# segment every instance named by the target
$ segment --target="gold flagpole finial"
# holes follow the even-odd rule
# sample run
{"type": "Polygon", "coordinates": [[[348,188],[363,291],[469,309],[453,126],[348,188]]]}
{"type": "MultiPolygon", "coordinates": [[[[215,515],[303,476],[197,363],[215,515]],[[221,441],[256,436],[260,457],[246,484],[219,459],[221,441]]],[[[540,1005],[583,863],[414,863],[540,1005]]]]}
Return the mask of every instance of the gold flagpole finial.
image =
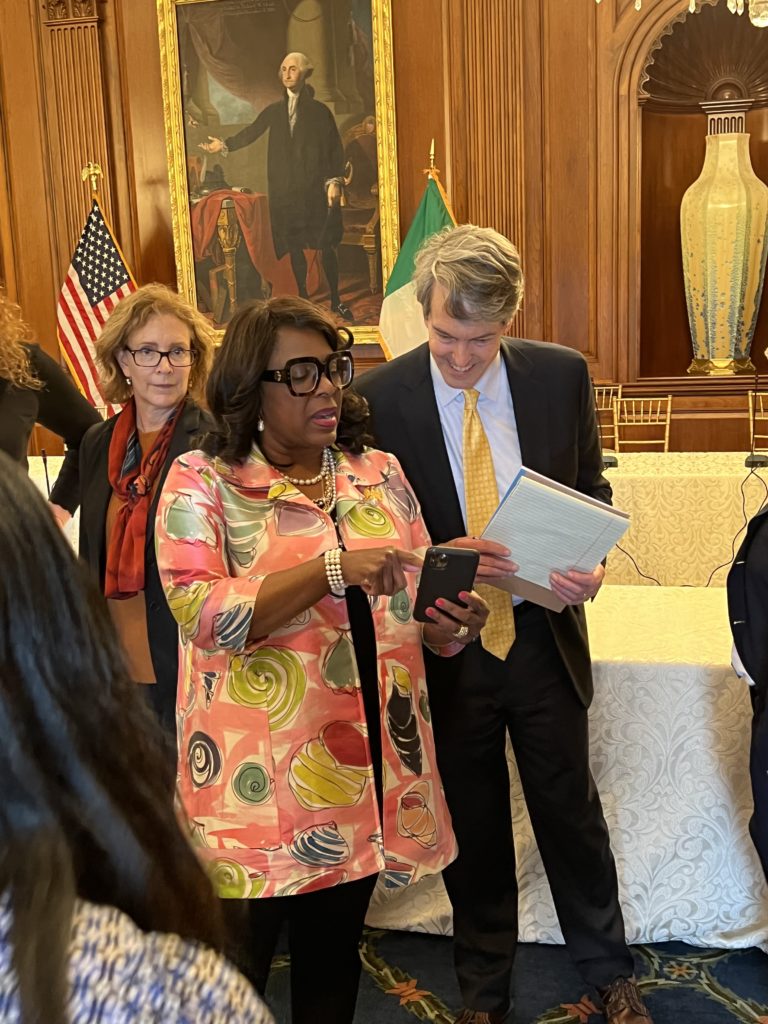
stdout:
{"type": "Polygon", "coordinates": [[[432,138],[429,151],[429,167],[424,169],[423,171],[429,178],[436,178],[440,174],[439,170],[435,165],[435,140],[432,138]]]}
{"type": "Polygon", "coordinates": [[[87,165],[81,170],[81,179],[85,181],[90,178],[91,191],[95,193],[97,190],[98,178],[103,177],[103,172],[99,165],[91,161],[89,161],[87,165]]]}

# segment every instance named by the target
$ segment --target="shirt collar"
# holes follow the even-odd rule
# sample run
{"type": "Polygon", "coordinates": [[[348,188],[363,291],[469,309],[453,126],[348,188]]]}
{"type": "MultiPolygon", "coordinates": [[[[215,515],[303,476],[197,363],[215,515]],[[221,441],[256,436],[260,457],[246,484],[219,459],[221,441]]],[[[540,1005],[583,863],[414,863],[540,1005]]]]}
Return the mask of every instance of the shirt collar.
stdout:
{"type": "MultiPolygon", "coordinates": [[[[504,380],[504,370],[500,351],[478,382],[473,386],[479,393],[481,397],[492,403],[496,403],[500,399],[504,380]]],[[[463,390],[451,387],[445,381],[434,358],[430,353],[430,369],[436,401],[439,406],[446,407],[452,402],[460,399],[463,405],[463,390]]]]}

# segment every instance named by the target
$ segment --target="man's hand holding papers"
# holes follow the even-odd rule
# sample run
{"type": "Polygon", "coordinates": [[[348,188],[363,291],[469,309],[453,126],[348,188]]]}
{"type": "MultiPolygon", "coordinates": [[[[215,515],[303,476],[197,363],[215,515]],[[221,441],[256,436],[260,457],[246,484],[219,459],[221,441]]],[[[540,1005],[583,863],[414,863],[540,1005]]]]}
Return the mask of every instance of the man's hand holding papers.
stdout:
{"type": "Polygon", "coordinates": [[[488,580],[494,585],[559,612],[566,605],[579,605],[595,596],[604,578],[604,569],[600,563],[625,532],[629,523],[629,515],[607,504],[523,466],[482,533],[484,541],[492,540],[513,552],[520,565],[513,576],[488,580]]]}
{"type": "MultiPolygon", "coordinates": [[[[448,546],[462,547],[477,550],[480,554],[480,562],[475,582],[492,584],[500,579],[509,578],[517,572],[519,567],[511,558],[511,551],[502,544],[485,539],[465,536],[447,542],[448,546]]],[[[600,564],[591,572],[582,572],[575,570],[550,573],[550,582],[553,593],[566,605],[577,605],[595,597],[601,587],[605,574],[604,566],[600,564]]]]}
{"type": "Polygon", "coordinates": [[[518,565],[509,557],[511,553],[509,549],[499,542],[479,538],[464,536],[446,542],[446,546],[462,547],[478,551],[480,555],[480,560],[475,582],[491,584],[498,580],[512,576],[518,569],[518,565]]]}
{"type": "Polygon", "coordinates": [[[592,572],[581,572],[574,570],[562,573],[554,572],[550,574],[550,581],[553,592],[567,605],[575,605],[580,604],[595,597],[601,586],[605,575],[605,567],[600,563],[592,572]]]}

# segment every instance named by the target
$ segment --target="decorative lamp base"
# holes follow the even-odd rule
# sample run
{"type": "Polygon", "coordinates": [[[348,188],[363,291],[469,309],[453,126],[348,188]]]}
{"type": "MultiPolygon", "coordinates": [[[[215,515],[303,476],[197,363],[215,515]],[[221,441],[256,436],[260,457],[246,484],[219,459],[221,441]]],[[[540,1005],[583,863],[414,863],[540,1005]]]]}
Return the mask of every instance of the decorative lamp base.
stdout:
{"type": "Polygon", "coordinates": [[[687,370],[688,375],[717,376],[727,376],[743,374],[755,375],[755,367],[750,358],[746,357],[742,359],[704,359],[694,358],[687,370]]]}

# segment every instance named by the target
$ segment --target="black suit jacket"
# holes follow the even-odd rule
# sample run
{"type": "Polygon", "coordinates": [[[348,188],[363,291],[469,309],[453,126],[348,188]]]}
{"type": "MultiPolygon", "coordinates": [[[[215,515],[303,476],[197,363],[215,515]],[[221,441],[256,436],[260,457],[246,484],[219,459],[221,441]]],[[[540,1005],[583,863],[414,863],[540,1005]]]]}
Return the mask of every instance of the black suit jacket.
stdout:
{"type": "Polygon", "coordinates": [[[764,693],[768,690],[768,508],[751,519],[746,534],[727,577],[727,592],[730,623],[736,649],[749,675],[764,693]]]}
{"type": "MultiPolygon", "coordinates": [[[[602,501],[610,501],[612,489],[602,474],[602,459],[591,383],[586,363],[580,354],[562,346],[519,339],[502,339],[501,352],[509,380],[524,465],[602,501]]],[[[371,406],[373,433],[378,447],[397,455],[419,500],[433,542],[440,543],[467,534],[443,437],[431,376],[428,345],[424,345],[366,373],[355,385],[371,406]]],[[[547,612],[554,638],[581,701],[588,707],[593,693],[591,667],[585,618],[582,606],[567,607],[560,613],[547,612]]],[[[451,662],[461,663],[461,659],[434,659],[428,656],[428,673],[446,673],[451,662]]]]}
{"type": "MultiPolygon", "coordinates": [[[[165,464],[162,468],[148,517],[145,553],[145,592],[149,646],[158,687],[169,700],[175,700],[178,669],[178,626],[169,609],[159,577],[155,551],[155,518],[161,490],[173,459],[197,447],[197,437],[210,427],[210,418],[196,405],[189,400],[176,424],[165,464]]],[[[79,552],[97,578],[103,591],[106,562],[105,527],[111,492],[108,476],[108,452],[117,416],[93,426],[85,435],[80,445],[80,509],[79,552]]]]}

